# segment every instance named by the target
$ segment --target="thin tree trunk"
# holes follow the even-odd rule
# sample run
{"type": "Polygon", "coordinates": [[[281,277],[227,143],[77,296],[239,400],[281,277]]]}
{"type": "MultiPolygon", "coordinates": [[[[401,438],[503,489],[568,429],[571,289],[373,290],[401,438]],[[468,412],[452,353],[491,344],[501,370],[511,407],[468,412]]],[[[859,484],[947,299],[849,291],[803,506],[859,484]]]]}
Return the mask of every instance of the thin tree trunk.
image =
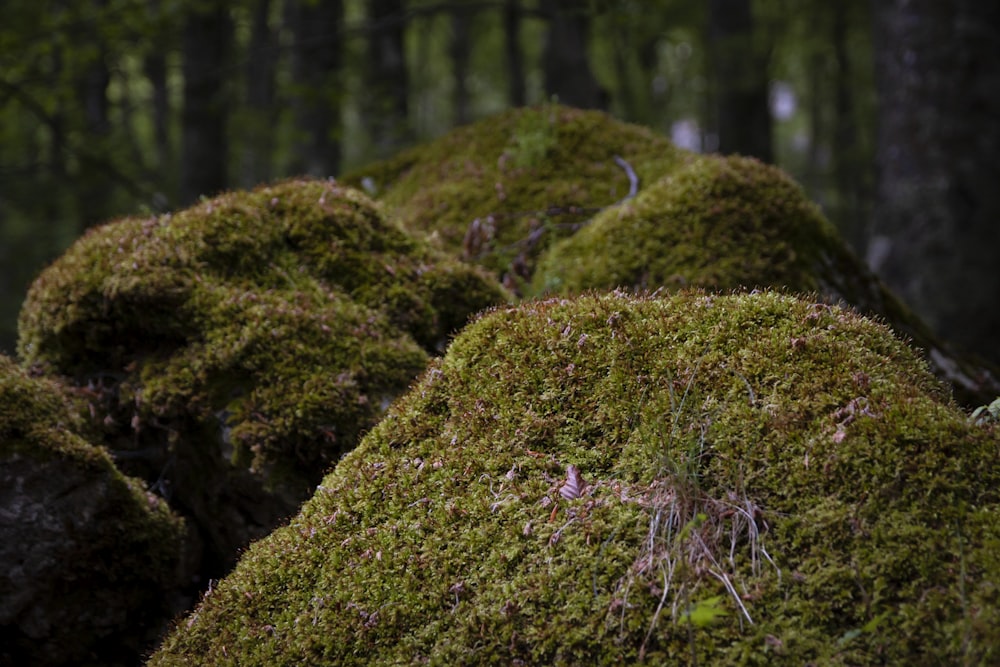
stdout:
{"type": "Polygon", "coordinates": [[[368,0],[368,21],[370,28],[367,45],[367,58],[366,97],[362,100],[364,123],[376,156],[383,157],[393,152],[410,139],[411,135],[409,120],[409,82],[405,50],[405,33],[404,0],[368,0]]]}
{"type": "Polygon", "coordinates": [[[295,125],[299,134],[295,148],[294,171],[315,176],[333,176],[339,172],[342,153],[339,140],[341,103],[339,79],[342,62],[342,41],[340,37],[343,28],[344,8],[341,0],[327,0],[318,3],[307,0],[294,0],[290,6],[294,44],[293,69],[296,93],[294,104],[295,125]]]}
{"type": "Polygon", "coordinates": [[[719,141],[718,150],[723,153],[736,153],[756,157],[767,162],[773,161],[771,120],[768,101],[768,77],[766,61],[757,51],[754,45],[754,26],[750,0],[709,0],[709,38],[715,86],[715,107],[714,112],[719,141]]]}
{"type": "Polygon", "coordinates": [[[543,56],[543,67],[546,93],[557,97],[561,103],[582,108],[606,109],[608,105],[608,93],[598,84],[588,60],[589,22],[586,6],[572,0],[542,0],[541,9],[548,19],[548,26],[543,56]]]}
{"type": "Polygon", "coordinates": [[[850,7],[846,2],[837,2],[830,5],[833,14],[832,35],[836,67],[834,79],[835,103],[833,154],[834,178],[837,190],[838,210],[834,217],[849,244],[859,252],[863,251],[867,236],[867,219],[862,208],[862,195],[864,172],[868,167],[861,159],[853,93],[854,81],[849,54],[848,39],[848,14],[850,7]]]}
{"type": "Polygon", "coordinates": [[[229,106],[227,81],[231,76],[227,69],[232,32],[232,26],[227,3],[211,2],[191,6],[184,21],[182,41],[183,100],[182,131],[181,198],[183,204],[190,204],[203,195],[213,195],[228,186],[227,166],[228,144],[226,135],[229,106]]]}
{"type": "Polygon", "coordinates": [[[454,8],[451,13],[451,37],[449,53],[452,64],[453,77],[454,83],[452,100],[453,116],[453,125],[465,125],[471,120],[469,92],[467,82],[470,55],[472,50],[471,35],[472,22],[474,17],[467,7],[460,6],[454,8]]]}
{"type": "MultiPolygon", "coordinates": [[[[98,42],[98,51],[92,62],[87,64],[78,92],[78,97],[84,112],[84,126],[88,143],[99,156],[106,160],[110,160],[108,153],[108,140],[110,132],[108,90],[110,83],[110,72],[107,65],[105,48],[98,42]]],[[[83,160],[77,179],[77,211],[83,226],[87,227],[105,220],[111,212],[112,187],[105,173],[83,160]]]]}
{"type": "Polygon", "coordinates": [[[241,180],[247,187],[271,180],[273,176],[274,126],[276,119],[275,102],[275,84],[276,36],[270,24],[272,0],[254,0],[251,10],[251,30],[246,59],[246,106],[250,121],[249,134],[243,138],[244,147],[241,180]]]}
{"type": "Polygon", "coordinates": [[[513,107],[520,107],[526,105],[526,78],[523,54],[521,44],[521,8],[519,0],[506,0],[503,11],[505,60],[507,65],[508,103],[513,107]]]}
{"type": "Polygon", "coordinates": [[[1000,5],[994,2],[964,2],[957,0],[890,0],[874,3],[877,89],[879,94],[877,153],[878,185],[869,260],[890,285],[943,336],[1000,363],[1000,272],[996,269],[1000,235],[1000,122],[1000,58],[997,37],[1000,32],[1000,5]]]}

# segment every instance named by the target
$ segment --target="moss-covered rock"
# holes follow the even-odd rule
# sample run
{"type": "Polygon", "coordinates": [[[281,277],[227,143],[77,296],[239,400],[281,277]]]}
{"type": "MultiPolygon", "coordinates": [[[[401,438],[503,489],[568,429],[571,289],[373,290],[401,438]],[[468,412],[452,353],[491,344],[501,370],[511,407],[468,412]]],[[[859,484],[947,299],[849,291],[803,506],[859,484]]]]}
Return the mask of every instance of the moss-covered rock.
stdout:
{"type": "Polygon", "coordinates": [[[799,293],[817,293],[883,319],[926,352],[936,373],[951,383],[960,402],[972,407],[1000,393],[1000,370],[958,353],[938,338],[859,261],[798,185],[779,170],[750,159],[697,155],[674,147],[666,137],[597,112],[547,105],[510,111],[456,131],[347,176],[347,182],[366,185],[397,213],[403,223],[458,257],[494,269],[514,292],[529,296],[547,293],[577,293],[585,289],[702,287],[714,289],[780,287],[799,293]]]}
{"type": "Polygon", "coordinates": [[[10,359],[0,355],[0,665],[133,665],[161,632],[171,615],[178,612],[173,594],[181,585],[185,526],[156,495],[149,493],[140,481],[121,475],[105,452],[80,437],[82,423],[68,394],[52,381],[30,378],[10,359]]]}
{"type": "Polygon", "coordinates": [[[467,328],[354,451],[342,460],[295,519],[249,549],[237,567],[176,629],[150,661],[152,665],[209,664],[628,664],[644,658],[652,664],[988,664],[1000,661],[1000,542],[1000,431],[972,424],[914,353],[885,327],[846,310],[770,292],[724,295],[684,291],[659,298],[612,294],[535,302],[493,312],[467,328]]]}
{"type": "Polygon", "coordinates": [[[549,104],[538,107],[511,110],[475,124],[455,130],[438,139],[344,176],[345,182],[365,187],[393,210],[405,227],[422,234],[442,249],[495,270],[515,289],[532,274],[535,257],[555,239],[572,234],[596,212],[627,197],[637,182],[650,182],[697,156],[674,146],[666,137],[639,126],[618,122],[606,114],[549,104]]]}
{"type": "Polygon", "coordinates": [[[21,314],[19,350],[25,364],[72,378],[93,395],[92,410],[105,429],[105,440],[122,467],[150,481],[176,507],[196,521],[207,544],[207,572],[217,574],[249,540],[264,535],[311,494],[324,472],[379,419],[387,405],[425,367],[429,354],[443,348],[449,335],[481,308],[506,300],[502,288],[482,271],[437,254],[387,220],[375,204],[359,192],[332,182],[291,181],[249,192],[224,194],[178,214],[120,220],[89,231],[33,283],[21,314]]]}

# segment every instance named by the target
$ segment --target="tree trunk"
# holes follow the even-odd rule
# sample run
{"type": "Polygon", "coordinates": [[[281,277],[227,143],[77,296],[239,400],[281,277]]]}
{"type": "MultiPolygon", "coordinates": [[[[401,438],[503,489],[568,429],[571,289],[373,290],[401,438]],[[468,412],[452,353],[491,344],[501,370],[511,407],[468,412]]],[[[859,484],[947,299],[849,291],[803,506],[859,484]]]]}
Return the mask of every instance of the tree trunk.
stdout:
{"type": "Polygon", "coordinates": [[[754,43],[754,26],[750,0],[709,0],[709,44],[715,90],[713,95],[715,123],[718,135],[718,151],[725,154],[734,153],[756,157],[767,162],[773,162],[771,118],[768,101],[768,74],[767,61],[756,49],[754,43]]]}
{"type": "Polygon", "coordinates": [[[836,222],[849,245],[858,252],[862,252],[868,235],[867,225],[869,217],[864,210],[864,194],[866,177],[870,177],[870,162],[862,158],[855,115],[854,88],[855,81],[850,62],[848,39],[850,2],[843,1],[830,4],[832,19],[832,40],[836,68],[834,78],[834,112],[833,163],[834,177],[837,193],[837,210],[831,216],[836,222]]]}
{"type": "Polygon", "coordinates": [[[591,69],[588,58],[589,22],[586,6],[572,0],[542,0],[540,7],[548,20],[548,26],[543,55],[543,69],[546,93],[557,97],[560,103],[582,108],[606,109],[608,105],[608,93],[598,83],[591,69]]]}
{"type": "MultiPolygon", "coordinates": [[[[104,46],[97,41],[97,51],[92,61],[87,64],[77,92],[79,102],[84,112],[84,129],[90,151],[106,161],[112,159],[108,152],[108,140],[110,132],[108,90],[110,83],[110,72],[106,62],[107,55],[104,46]]],[[[82,159],[76,180],[77,196],[77,212],[84,228],[104,221],[111,213],[112,186],[108,176],[88,160],[82,159]]]]}
{"type": "Polygon", "coordinates": [[[247,188],[273,179],[274,126],[276,121],[275,96],[275,62],[277,58],[275,33],[270,24],[272,0],[254,0],[251,9],[251,30],[246,59],[246,109],[249,120],[248,134],[242,139],[244,144],[241,180],[247,188]]]}
{"type": "Polygon", "coordinates": [[[226,133],[229,107],[227,64],[233,30],[227,3],[210,2],[190,6],[184,21],[182,41],[182,69],[184,80],[183,89],[181,191],[182,204],[190,204],[203,195],[213,195],[228,186],[227,169],[228,145],[226,133]]]}
{"type": "Polygon", "coordinates": [[[451,38],[449,51],[452,67],[454,83],[452,100],[453,116],[453,125],[463,125],[471,121],[469,90],[467,83],[469,68],[469,61],[472,49],[471,32],[474,15],[466,6],[456,6],[451,13],[451,38]]]}
{"type": "Polygon", "coordinates": [[[289,10],[294,43],[293,70],[296,94],[294,101],[295,128],[298,133],[293,164],[294,171],[315,176],[334,176],[340,170],[341,152],[339,139],[341,102],[339,80],[342,61],[342,33],[344,17],[344,9],[342,0],[325,0],[321,2],[306,0],[292,0],[289,10]]]}
{"type": "Polygon", "coordinates": [[[519,0],[506,0],[503,11],[505,60],[507,65],[508,101],[512,107],[523,107],[526,103],[526,78],[523,54],[521,44],[521,9],[519,0]]]}
{"type": "Polygon", "coordinates": [[[885,280],[944,337],[1000,363],[1000,272],[996,267],[1000,236],[1000,122],[1000,54],[996,35],[1000,34],[1000,5],[994,2],[962,2],[958,0],[889,0],[875,4],[876,83],[879,96],[877,155],[878,184],[869,261],[885,280]]]}
{"type": "Polygon", "coordinates": [[[410,139],[409,116],[409,79],[406,65],[404,0],[367,0],[369,30],[366,61],[367,73],[365,84],[367,93],[362,102],[363,116],[369,139],[377,157],[385,157],[396,150],[410,139]]]}

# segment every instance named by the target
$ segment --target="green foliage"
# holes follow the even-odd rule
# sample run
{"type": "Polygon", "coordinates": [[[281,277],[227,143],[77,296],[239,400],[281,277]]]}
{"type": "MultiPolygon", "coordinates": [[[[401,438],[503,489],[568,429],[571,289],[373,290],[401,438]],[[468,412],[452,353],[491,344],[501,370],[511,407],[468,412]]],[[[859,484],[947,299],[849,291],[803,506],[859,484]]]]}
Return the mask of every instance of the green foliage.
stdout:
{"type": "Polygon", "coordinates": [[[609,294],[535,301],[489,313],[467,328],[385,417],[325,479],[298,517],[249,549],[236,568],[166,640],[150,664],[395,664],[400,662],[578,664],[697,662],[701,664],[919,664],[990,663],[999,656],[996,540],[1000,482],[996,434],[972,426],[913,352],[884,327],[846,310],[768,292],[716,295],[684,291],[658,298],[609,294]],[[699,499],[667,540],[654,527],[679,483],[662,467],[664,450],[678,462],[700,441],[697,462],[699,499]],[[700,550],[725,562],[715,572],[692,550],[675,559],[669,545],[706,540],[743,507],[756,531],[735,532],[733,548],[700,550]],[[728,570],[752,624],[716,574],[728,570]],[[753,534],[779,567],[757,567],[753,534]],[[681,414],[672,411],[687,388],[681,414]]]}
{"type": "Polygon", "coordinates": [[[688,623],[698,628],[704,628],[710,626],[722,617],[729,615],[723,607],[724,596],[713,596],[695,602],[689,608],[679,615],[678,619],[678,623],[682,625],[688,623]]]}
{"type": "Polygon", "coordinates": [[[990,423],[1000,423],[1000,398],[998,398],[988,405],[980,406],[973,410],[971,417],[973,422],[980,425],[990,423]]]}

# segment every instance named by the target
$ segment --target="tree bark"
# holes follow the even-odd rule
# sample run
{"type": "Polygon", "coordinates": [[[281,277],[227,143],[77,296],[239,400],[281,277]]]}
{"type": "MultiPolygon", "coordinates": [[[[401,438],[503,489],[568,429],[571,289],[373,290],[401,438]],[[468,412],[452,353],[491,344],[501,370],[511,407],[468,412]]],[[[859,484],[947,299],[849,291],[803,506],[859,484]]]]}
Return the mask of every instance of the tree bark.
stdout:
{"type": "Polygon", "coordinates": [[[385,157],[396,150],[410,139],[409,116],[409,78],[406,64],[404,0],[368,0],[367,6],[370,31],[367,44],[367,58],[366,96],[362,101],[364,119],[369,139],[377,157],[385,157]]]}
{"type": "MultiPolygon", "coordinates": [[[[91,61],[87,63],[77,91],[78,101],[83,109],[84,129],[88,145],[105,160],[112,159],[108,152],[108,142],[110,131],[108,89],[112,78],[106,61],[107,55],[106,49],[99,39],[95,39],[97,50],[91,61]]],[[[111,214],[112,187],[107,175],[83,158],[76,180],[77,194],[77,212],[84,228],[105,221],[111,214]]]]}
{"type": "Polygon", "coordinates": [[[507,0],[504,6],[503,13],[505,58],[507,66],[508,102],[513,107],[523,107],[526,103],[526,78],[523,54],[521,44],[521,8],[519,0],[507,0]]]}
{"type": "Polygon", "coordinates": [[[184,21],[182,41],[183,102],[182,129],[181,198],[183,204],[190,204],[203,195],[212,195],[226,188],[228,184],[227,164],[228,158],[227,123],[229,110],[227,66],[233,30],[227,3],[217,2],[191,5],[184,21]]]}
{"type": "Polygon", "coordinates": [[[996,267],[1000,236],[1000,122],[1000,52],[996,35],[1000,34],[1000,7],[997,3],[954,0],[890,0],[875,3],[876,82],[879,98],[877,149],[877,197],[868,256],[873,267],[942,336],[1000,363],[1000,272],[996,267]]]}
{"type": "Polygon", "coordinates": [[[587,50],[589,39],[589,18],[585,5],[571,0],[542,0],[540,8],[549,21],[543,55],[543,69],[546,93],[558,98],[559,103],[582,108],[606,109],[608,105],[608,94],[597,81],[590,67],[587,50]]]}
{"type": "Polygon", "coordinates": [[[172,153],[169,136],[170,105],[168,88],[166,55],[167,45],[171,40],[165,34],[166,28],[164,24],[161,0],[148,0],[147,6],[150,14],[159,20],[152,42],[143,60],[143,70],[152,90],[152,106],[151,110],[153,131],[153,141],[154,169],[163,181],[167,181],[167,173],[172,161],[172,153]]]}
{"type": "Polygon", "coordinates": [[[251,7],[251,30],[246,59],[246,109],[249,120],[249,131],[244,141],[241,181],[247,187],[272,180],[273,175],[272,160],[275,142],[273,130],[277,115],[275,107],[275,62],[277,57],[275,33],[270,24],[272,0],[254,0],[251,7]]]}
{"type": "Polygon", "coordinates": [[[725,154],[734,153],[756,157],[767,162],[773,162],[772,129],[768,98],[768,76],[767,59],[758,52],[754,43],[754,25],[750,0],[709,0],[709,43],[715,90],[713,95],[715,123],[718,135],[718,151],[725,154]]]}
{"type": "Polygon", "coordinates": [[[466,6],[458,6],[451,10],[451,37],[449,55],[452,63],[453,79],[453,94],[452,98],[453,120],[453,125],[463,125],[471,121],[469,90],[467,83],[469,68],[469,61],[472,49],[471,36],[473,14],[466,6]]]}
{"type": "Polygon", "coordinates": [[[333,176],[339,172],[341,160],[341,150],[339,141],[341,106],[339,79],[342,62],[342,33],[344,17],[344,9],[342,0],[326,0],[319,2],[304,0],[293,0],[289,7],[294,42],[293,71],[296,93],[294,101],[295,125],[298,133],[292,170],[314,176],[333,176]]]}

